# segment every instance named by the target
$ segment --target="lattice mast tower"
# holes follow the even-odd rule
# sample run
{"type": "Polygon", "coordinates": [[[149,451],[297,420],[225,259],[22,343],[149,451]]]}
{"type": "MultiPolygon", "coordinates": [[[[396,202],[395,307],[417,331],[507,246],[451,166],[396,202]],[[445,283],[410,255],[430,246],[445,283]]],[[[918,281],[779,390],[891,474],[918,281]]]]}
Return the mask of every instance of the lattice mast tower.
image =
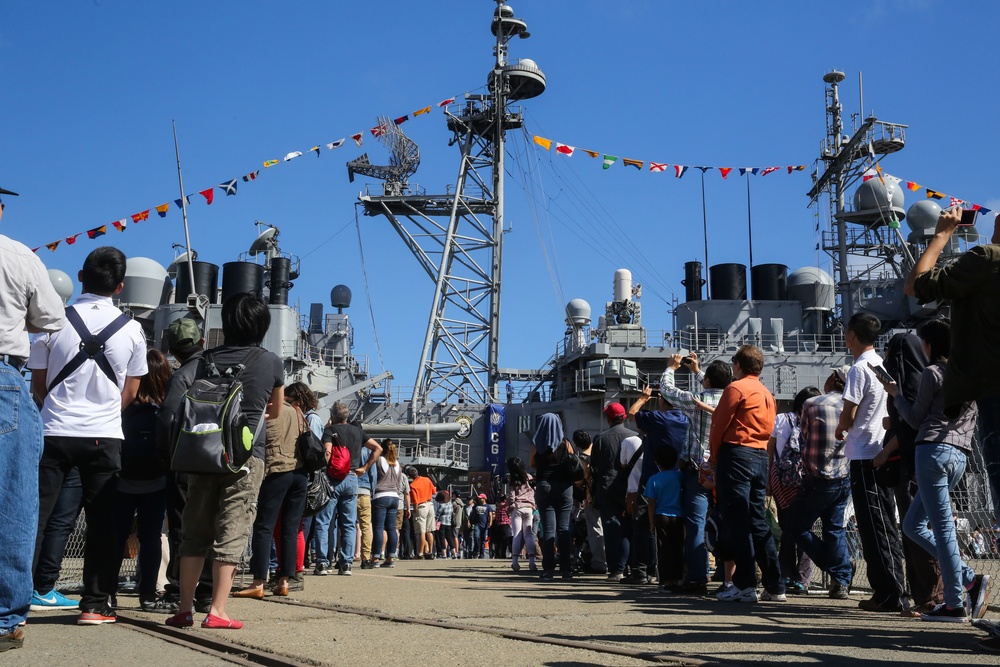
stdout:
{"type": "Polygon", "coordinates": [[[504,222],[504,148],[506,131],[522,127],[523,116],[509,108],[510,103],[540,95],[545,89],[545,76],[533,61],[524,59],[512,64],[507,61],[509,40],[529,37],[525,21],[514,17],[513,9],[497,0],[491,28],[496,39],[494,49],[495,63],[488,77],[488,94],[466,95],[463,104],[445,109],[451,142],[461,149],[461,164],[453,191],[444,195],[413,194],[407,186],[393,192],[387,180],[384,196],[361,195],[360,200],[367,215],[385,215],[436,286],[434,292],[412,397],[413,406],[457,397],[470,402],[490,403],[498,394],[498,358],[504,222]]]}
{"type": "Polygon", "coordinates": [[[823,173],[814,179],[814,184],[808,195],[813,206],[824,193],[829,197],[831,230],[822,236],[822,247],[832,258],[834,279],[837,283],[839,317],[845,324],[855,310],[849,259],[853,255],[861,258],[861,280],[867,279],[886,266],[899,277],[904,269],[897,260],[907,255],[906,244],[899,231],[899,223],[905,215],[901,207],[902,195],[897,184],[889,181],[874,183],[856,196],[853,209],[845,202],[847,190],[859,181],[867,170],[874,168],[882,156],[901,150],[905,145],[905,125],[880,121],[873,115],[864,118],[858,127],[857,122],[864,114],[862,100],[859,114],[853,116],[854,133],[850,136],[844,134],[843,107],[840,100],[839,85],[845,78],[844,72],[833,70],[824,75],[827,119],[827,136],[821,144],[820,160],[826,165],[823,173]]]}

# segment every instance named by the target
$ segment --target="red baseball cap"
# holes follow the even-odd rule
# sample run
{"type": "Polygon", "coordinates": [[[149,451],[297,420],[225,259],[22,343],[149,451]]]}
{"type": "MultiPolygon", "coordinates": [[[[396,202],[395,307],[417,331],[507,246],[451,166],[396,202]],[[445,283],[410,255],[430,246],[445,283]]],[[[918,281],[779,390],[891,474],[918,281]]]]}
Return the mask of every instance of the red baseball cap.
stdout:
{"type": "Polygon", "coordinates": [[[606,417],[610,420],[620,418],[626,416],[626,411],[623,405],[618,402],[612,402],[605,407],[603,411],[606,417]]]}

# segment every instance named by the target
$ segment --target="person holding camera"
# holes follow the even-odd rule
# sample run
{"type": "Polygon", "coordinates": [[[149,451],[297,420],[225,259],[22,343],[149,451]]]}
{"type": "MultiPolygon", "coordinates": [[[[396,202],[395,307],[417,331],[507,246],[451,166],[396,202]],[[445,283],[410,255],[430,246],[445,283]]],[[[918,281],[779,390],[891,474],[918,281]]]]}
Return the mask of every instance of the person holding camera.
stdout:
{"type": "Polygon", "coordinates": [[[702,372],[697,353],[691,352],[687,357],[680,354],[672,355],[660,380],[660,394],[689,418],[690,426],[679,460],[683,511],[686,575],[681,585],[674,588],[676,593],[703,593],[707,591],[709,565],[708,550],[705,544],[704,534],[712,493],[699,480],[700,468],[707,462],[709,454],[709,436],[712,420],[712,411],[717,406],[724,390],[732,380],[732,370],[722,359],[711,362],[706,370],[702,372]],[[687,368],[702,391],[685,391],[675,386],[675,371],[687,368]]]}

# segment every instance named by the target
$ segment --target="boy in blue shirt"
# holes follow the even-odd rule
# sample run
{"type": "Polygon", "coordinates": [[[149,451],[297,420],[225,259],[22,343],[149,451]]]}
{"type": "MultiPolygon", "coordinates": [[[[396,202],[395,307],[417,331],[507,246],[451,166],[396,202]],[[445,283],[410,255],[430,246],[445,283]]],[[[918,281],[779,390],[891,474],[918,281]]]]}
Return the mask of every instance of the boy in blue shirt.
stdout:
{"type": "Polygon", "coordinates": [[[659,471],[648,480],[643,494],[647,504],[650,523],[650,532],[656,536],[658,576],[661,591],[670,592],[683,578],[683,561],[682,552],[678,547],[684,541],[684,529],[681,498],[681,471],[676,469],[677,453],[673,447],[661,447],[655,451],[654,458],[659,471]]]}

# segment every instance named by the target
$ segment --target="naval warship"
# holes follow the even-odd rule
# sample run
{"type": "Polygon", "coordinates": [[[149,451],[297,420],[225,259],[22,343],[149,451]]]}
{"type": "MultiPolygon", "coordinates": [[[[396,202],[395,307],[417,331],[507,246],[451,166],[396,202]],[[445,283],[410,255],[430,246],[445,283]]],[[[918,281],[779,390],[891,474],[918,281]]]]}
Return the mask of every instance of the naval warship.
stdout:
{"type": "MultiPolygon", "coordinates": [[[[390,118],[379,118],[379,140],[389,154],[388,165],[373,164],[367,154],[347,163],[348,178],[371,177],[382,183],[364,185],[357,204],[365,216],[386,218],[428,277],[429,315],[412,389],[394,385],[392,371],[370,374],[367,356],[356,356],[350,319],[351,291],[345,284],[332,287],[329,313],[321,303],[312,303],[304,314],[288,297],[300,270],[299,258],[281,248],[279,229],[261,222],[249,249],[221,266],[197,260],[196,252],[183,252],[166,268],[150,258],[130,258],[119,306],[142,324],[152,344],[164,349],[163,331],[178,317],[194,317],[201,321],[208,347],[224,343],[220,322],[221,304],[229,295],[246,291],[260,293],[269,305],[272,324],[263,345],[283,358],[286,380],[307,382],[320,399],[321,410],[343,400],[373,438],[393,437],[400,445],[401,460],[432,472],[442,485],[485,490],[510,456],[526,457],[537,418],[548,411],[561,415],[567,432],[582,428],[594,434],[603,429],[602,407],[612,400],[629,405],[647,384],[656,385],[670,355],[696,351],[703,364],[730,356],[741,344],[756,344],[766,353],[763,381],[781,402],[788,402],[805,386],[821,386],[830,369],[850,361],[843,339],[843,322],[861,309],[879,316],[887,337],[937,313],[937,303],[921,306],[903,295],[903,280],[932,234],[941,207],[933,200],[920,200],[904,211],[904,192],[897,181],[872,168],[905,146],[905,125],[852,115],[850,135],[845,128],[839,86],[845,76],[836,70],[825,74],[826,130],[808,199],[812,206],[828,207],[830,225],[821,234],[821,247],[830,257],[831,272],[815,266],[718,264],[706,267],[698,260],[677,267],[685,298],[671,303],[673,325],[669,330],[651,330],[643,326],[641,292],[627,267],[610,274],[609,298],[594,321],[589,303],[577,297],[565,305],[566,330],[553,333],[556,352],[536,368],[507,368],[499,366],[501,281],[503,261],[506,140],[508,133],[524,130],[524,116],[519,104],[544,94],[547,77],[532,59],[509,59],[510,42],[529,37],[527,22],[499,0],[489,22],[494,56],[483,94],[468,94],[443,110],[452,145],[459,149],[459,178],[436,195],[409,184],[420,163],[420,150],[390,118]]],[[[964,228],[941,259],[947,262],[981,240],[975,228],[964,228]]],[[[69,279],[53,271],[53,280],[65,291],[69,279]]],[[[690,383],[689,374],[680,372],[678,383],[690,383]]]]}

